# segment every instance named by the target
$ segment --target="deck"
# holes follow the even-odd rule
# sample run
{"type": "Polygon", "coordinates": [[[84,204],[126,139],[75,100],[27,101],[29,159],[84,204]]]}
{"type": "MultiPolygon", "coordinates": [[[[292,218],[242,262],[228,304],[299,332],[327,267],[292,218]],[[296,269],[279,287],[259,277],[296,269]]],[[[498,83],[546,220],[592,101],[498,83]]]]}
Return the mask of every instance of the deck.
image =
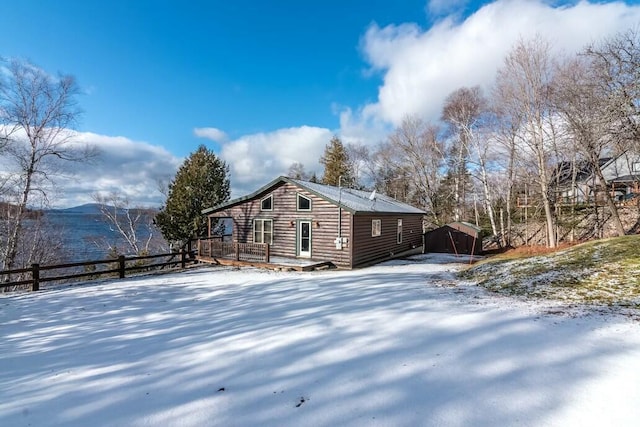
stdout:
{"type": "Polygon", "coordinates": [[[336,267],[331,261],[321,261],[299,258],[272,257],[270,254],[270,248],[268,244],[225,242],[218,238],[206,238],[197,240],[197,254],[196,259],[201,262],[221,265],[236,266],[245,266],[290,271],[311,271],[336,267]]]}
{"type": "Polygon", "coordinates": [[[272,257],[269,262],[261,261],[238,260],[227,258],[219,257],[201,256],[199,255],[195,257],[200,262],[220,265],[240,267],[251,267],[268,269],[286,271],[313,271],[327,269],[336,268],[332,262],[328,261],[322,261],[304,260],[296,258],[272,257]]]}

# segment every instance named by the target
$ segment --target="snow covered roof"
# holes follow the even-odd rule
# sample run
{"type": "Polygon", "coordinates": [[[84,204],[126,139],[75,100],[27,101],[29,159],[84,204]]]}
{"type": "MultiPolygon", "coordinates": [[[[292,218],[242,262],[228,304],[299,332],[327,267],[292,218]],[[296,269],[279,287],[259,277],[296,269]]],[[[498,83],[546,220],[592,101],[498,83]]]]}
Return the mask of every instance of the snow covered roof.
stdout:
{"type": "Polygon", "coordinates": [[[222,210],[251,199],[267,191],[276,185],[284,182],[292,184],[336,205],[340,205],[344,209],[353,213],[382,213],[425,214],[425,211],[376,192],[365,191],[327,185],[280,176],[276,179],[252,193],[243,197],[232,200],[226,203],[203,210],[202,214],[207,214],[222,210]]]}

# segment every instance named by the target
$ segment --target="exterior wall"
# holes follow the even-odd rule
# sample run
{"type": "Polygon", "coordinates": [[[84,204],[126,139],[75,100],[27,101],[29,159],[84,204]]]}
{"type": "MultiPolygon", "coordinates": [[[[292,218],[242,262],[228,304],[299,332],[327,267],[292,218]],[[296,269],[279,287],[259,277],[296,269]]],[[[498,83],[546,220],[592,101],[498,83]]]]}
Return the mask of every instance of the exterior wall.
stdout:
{"type": "Polygon", "coordinates": [[[424,238],[424,245],[423,252],[428,253],[432,252],[441,253],[474,254],[478,254],[482,253],[482,240],[455,228],[448,226],[444,226],[437,229],[425,233],[424,238]]]}
{"type": "Polygon", "coordinates": [[[253,233],[253,220],[257,218],[262,219],[271,219],[273,223],[273,240],[270,250],[271,256],[298,257],[298,220],[308,220],[312,221],[311,234],[311,259],[319,261],[331,261],[342,267],[351,267],[350,228],[352,214],[342,209],[342,217],[340,221],[338,207],[289,183],[283,183],[253,198],[230,208],[210,215],[215,218],[228,217],[233,219],[233,227],[232,240],[239,242],[254,242],[253,233]],[[312,200],[311,211],[297,211],[297,193],[312,200]],[[341,222],[342,237],[347,238],[348,243],[340,250],[336,249],[334,242],[337,236],[339,222],[341,222]],[[261,199],[273,195],[272,211],[261,211],[261,199]]]}
{"type": "Polygon", "coordinates": [[[382,214],[368,213],[353,216],[353,265],[357,266],[385,258],[422,245],[422,214],[382,214]],[[372,237],[372,223],[373,219],[381,219],[381,236],[372,237]],[[403,236],[401,245],[397,243],[397,219],[403,219],[403,236]]]}

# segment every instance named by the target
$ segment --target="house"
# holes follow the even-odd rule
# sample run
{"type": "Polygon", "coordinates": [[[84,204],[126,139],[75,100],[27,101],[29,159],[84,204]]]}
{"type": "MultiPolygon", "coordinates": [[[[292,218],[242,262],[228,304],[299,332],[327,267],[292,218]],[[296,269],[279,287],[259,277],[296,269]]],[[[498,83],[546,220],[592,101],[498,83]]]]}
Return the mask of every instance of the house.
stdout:
{"type": "Polygon", "coordinates": [[[464,222],[454,222],[424,233],[424,238],[423,253],[435,252],[440,253],[448,253],[476,255],[482,253],[482,230],[478,227],[470,223],[464,222]]]}
{"type": "MultiPolygon", "coordinates": [[[[551,181],[552,188],[555,188],[557,203],[564,204],[568,204],[585,203],[593,199],[593,189],[597,182],[599,182],[595,176],[593,165],[585,160],[581,160],[576,162],[564,161],[559,164],[554,171],[551,181]]],[[[601,168],[612,160],[612,158],[601,158],[598,163],[601,168]]]]}
{"type": "Polygon", "coordinates": [[[212,237],[212,224],[221,219],[228,219],[232,224],[231,238],[237,244],[262,244],[271,257],[297,258],[330,262],[340,267],[351,268],[382,260],[421,245],[422,241],[422,221],[425,211],[380,194],[347,188],[324,185],[281,176],[249,195],[203,210],[209,219],[209,237],[212,237]]]}
{"type": "MultiPolygon", "coordinates": [[[[601,189],[600,180],[596,175],[591,164],[585,161],[580,161],[574,165],[570,162],[563,162],[557,168],[551,181],[558,197],[558,202],[569,204],[592,202],[595,198],[601,202],[603,193],[598,194],[601,189]]],[[[605,180],[605,185],[615,199],[621,201],[630,195],[640,193],[640,156],[626,152],[618,156],[599,159],[599,165],[605,180]]]]}
{"type": "Polygon", "coordinates": [[[616,200],[622,200],[626,197],[632,194],[636,194],[640,193],[640,155],[627,152],[619,156],[612,159],[602,167],[602,172],[608,186],[614,194],[616,200]]]}

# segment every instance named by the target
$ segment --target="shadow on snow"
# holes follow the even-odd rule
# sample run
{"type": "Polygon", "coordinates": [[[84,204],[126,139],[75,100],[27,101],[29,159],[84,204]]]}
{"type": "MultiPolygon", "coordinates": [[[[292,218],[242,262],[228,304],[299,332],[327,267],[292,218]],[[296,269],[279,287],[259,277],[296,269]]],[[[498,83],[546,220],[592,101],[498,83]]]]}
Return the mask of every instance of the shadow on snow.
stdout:
{"type": "Polygon", "coordinates": [[[552,417],[584,382],[593,378],[609,357],[628,350],[628,343],[598,341],[592,323],[570,318],[544,317],[474,304],[461,290],[430,286],[431,281],[448,275],[446,266],[426,272],[393,263],[377,269],[307,274],[204,269],[179,274],[142,278],[0,299],[2,338],[0,345],[0,425],[136,425],[140,424],[175,425],[372,425],[464,425],[487,426],[534,422],[552,417]]]}

